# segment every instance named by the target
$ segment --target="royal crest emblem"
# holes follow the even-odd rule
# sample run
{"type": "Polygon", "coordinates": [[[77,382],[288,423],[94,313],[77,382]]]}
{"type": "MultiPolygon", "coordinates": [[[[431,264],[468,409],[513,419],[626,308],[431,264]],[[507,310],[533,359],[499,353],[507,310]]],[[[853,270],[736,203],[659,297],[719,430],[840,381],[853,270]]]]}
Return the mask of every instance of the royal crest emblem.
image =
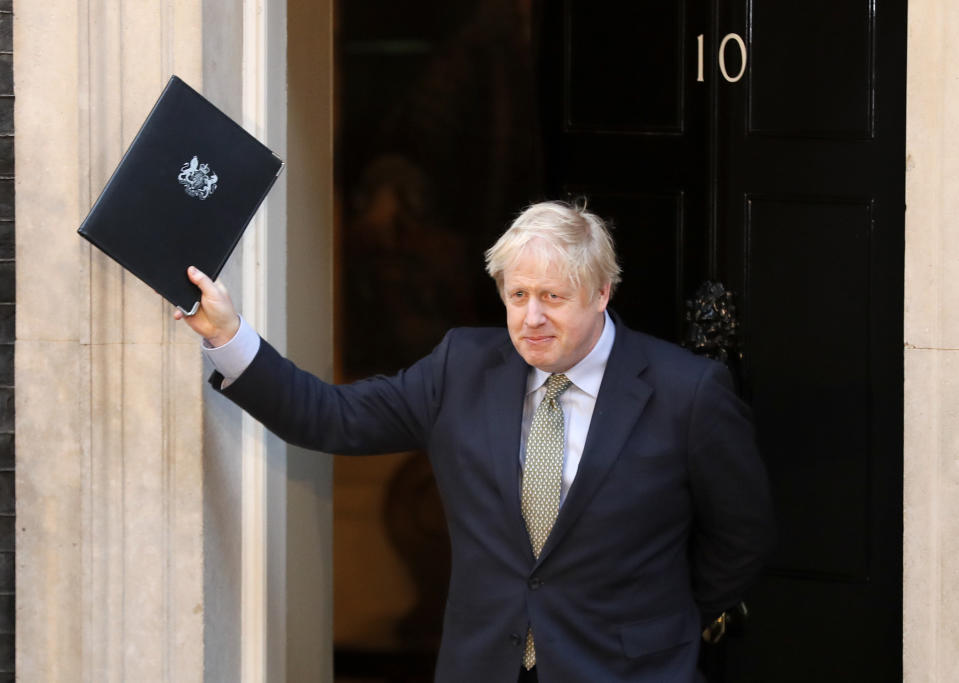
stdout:
{"type": "Polygon", "coordinates": [[[179,183],[184,186],[185,191],[189,196],[204,200],[216,190],[218,178],[217,174],[211,171],[208,164],[198,162],[198,156],[193,156],[190,162],[184,164],[178,176],[179,183]]]}

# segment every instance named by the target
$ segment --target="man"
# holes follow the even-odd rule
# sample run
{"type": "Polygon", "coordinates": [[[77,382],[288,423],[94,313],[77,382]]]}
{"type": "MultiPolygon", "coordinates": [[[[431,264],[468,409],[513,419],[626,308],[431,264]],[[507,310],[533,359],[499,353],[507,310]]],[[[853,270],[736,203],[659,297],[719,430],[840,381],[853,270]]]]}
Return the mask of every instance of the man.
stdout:
{"type": "Polygon", "coordinates": [[[735,396],[725,367],[629,329],[605,311],[620,276],[610,236],[598,216],[564,204],[543,202],[527,209],[487,253],[487,269],[495,280],[507,310],[507,329],[453,329],[430,355],[392,377],[377,377],[345,386],[329,386],[286,361],[239,319],[223,287],[191,268],[190,277],[202,289],[201,311],[186,322],[204,337],[217,369],[212,384],[287,441],[324,451],[347,454],[427,449],[443,500],[451,539],[452,567],[436,681],[489,683],[539,680],[543,682],[699,681],[696,665],[702,625],[738,601],[759,570],[774,536],[765,471],[756,451],[747,409],[735,396]]]}

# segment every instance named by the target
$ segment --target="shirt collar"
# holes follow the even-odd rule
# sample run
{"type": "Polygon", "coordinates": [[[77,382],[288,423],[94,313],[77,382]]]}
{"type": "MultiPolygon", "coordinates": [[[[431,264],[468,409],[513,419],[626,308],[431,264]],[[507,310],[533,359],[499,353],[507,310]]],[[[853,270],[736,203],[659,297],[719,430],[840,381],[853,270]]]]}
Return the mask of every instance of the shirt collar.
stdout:
{"type": "MultiPolygon", "coordinates": [[[[608,359],[612,349],[615,337],[615,326],[608,312],[604,312],[604,326],[600,337],[589,353],[580,361],[570,369],[564,373],[576,387],[594,398],[597,397],[608,359]]],[[[551,373],[533,367],[528,379],[527,388],[527,394],[539,389],[545,382],[551,373]]]]}

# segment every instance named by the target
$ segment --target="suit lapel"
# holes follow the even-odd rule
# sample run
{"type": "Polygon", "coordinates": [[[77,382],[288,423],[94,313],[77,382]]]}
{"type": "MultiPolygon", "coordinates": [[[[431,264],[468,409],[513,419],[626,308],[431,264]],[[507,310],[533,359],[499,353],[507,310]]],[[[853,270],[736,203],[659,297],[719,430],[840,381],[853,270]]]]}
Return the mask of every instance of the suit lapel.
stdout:
{"type": "Polygon", "coordinates": [[[601,484],[609,470],[615,462],[652,393],[652,388],[638,376],[648,364],[636,335],[617,319],[616,339],[608,360],[590,424],[583,452],[576,475],[537,563],[541,563],[580,515],[601,484]]]}
{"type": "Polygon", "coordinates": [[[514,533],[516,540],[525,546],[532,558],[532,553],[521,509],[519,491],[519,447],[521,435],[523,404],[529,367],[509,342],[501,348],[502,362],[486,371],[484,393],[486,400],[487,418],[485,422],[490,453],[494,461],[495,473],[507,518],[507,525],[514,533]]]}

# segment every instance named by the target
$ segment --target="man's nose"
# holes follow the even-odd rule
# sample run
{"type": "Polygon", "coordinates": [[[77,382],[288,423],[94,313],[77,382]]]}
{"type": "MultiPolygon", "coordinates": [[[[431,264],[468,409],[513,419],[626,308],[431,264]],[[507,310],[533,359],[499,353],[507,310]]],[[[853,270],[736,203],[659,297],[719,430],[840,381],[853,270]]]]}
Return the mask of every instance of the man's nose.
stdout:
{"type": "Polygon", "coordinates": [[[529,327],[536,327],[541,325],[545,322],[545,318],[542,306],[536,299],[531,299],[527,306],[525,320],[525,324],[529,327]]]}

